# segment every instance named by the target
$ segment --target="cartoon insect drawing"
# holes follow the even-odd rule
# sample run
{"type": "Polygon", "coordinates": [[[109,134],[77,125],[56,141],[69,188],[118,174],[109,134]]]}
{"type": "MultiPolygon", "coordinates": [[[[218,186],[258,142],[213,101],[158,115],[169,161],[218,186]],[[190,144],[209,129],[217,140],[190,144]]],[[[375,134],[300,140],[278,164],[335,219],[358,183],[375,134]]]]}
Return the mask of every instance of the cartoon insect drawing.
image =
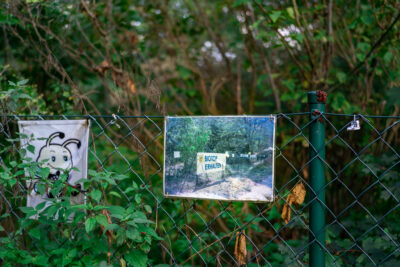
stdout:
{"type": "MultiPolygon", "coordinates": [[[[52,143],[52,140],[57,137],[63,139],[66,135],[62,132],[55,132],[50,135],[45,144],[40,150],[36,161],[39,163],[40,167],[45,168],[49,168],[50,172],[47,178],[52,181],[59,180],[61,175],[65,173],[68,175],[66,181],[68,182],[70,178],[70,174],[65,172],[69,171],[73,166],[72,152],[66,147],[70,144],[76,144],[79,150],[81,143],[78,139],[68,139],[61,144],[52,143]]],[[[34,186],[34,191],[37,192],[37,182],[34,186]]],[[[47,194],[49,198],[53,197],[51,193],[47,194]]],[[[79,183],[77,188],[80,189],[79,183]]]]}

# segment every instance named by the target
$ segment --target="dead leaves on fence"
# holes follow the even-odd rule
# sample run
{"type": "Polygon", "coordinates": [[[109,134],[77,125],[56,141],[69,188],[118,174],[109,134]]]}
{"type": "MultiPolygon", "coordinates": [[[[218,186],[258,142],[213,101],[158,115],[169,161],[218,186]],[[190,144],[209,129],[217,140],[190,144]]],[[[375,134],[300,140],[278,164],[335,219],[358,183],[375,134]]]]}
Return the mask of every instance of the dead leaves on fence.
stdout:
{"type": "Polygon", "coordinates": [[[238,232],[237,233],[236,237],[235,246],[234,255],[238,264],[238,266],[241,266],[246,264],[247,255],[246,240],[244,233],[238,232]]]}
{"type": "Polygon", "coordinates": [[[306,193],[306,191],[303,183],[298,183],[293,189],[291,193],[287,196],[282,212],[282,218],[285,222],[286,224],[290,221],[291,215],[291,209],[290,207],[294,204],[296,204],[301,205],[304,201],[306,193]]]}

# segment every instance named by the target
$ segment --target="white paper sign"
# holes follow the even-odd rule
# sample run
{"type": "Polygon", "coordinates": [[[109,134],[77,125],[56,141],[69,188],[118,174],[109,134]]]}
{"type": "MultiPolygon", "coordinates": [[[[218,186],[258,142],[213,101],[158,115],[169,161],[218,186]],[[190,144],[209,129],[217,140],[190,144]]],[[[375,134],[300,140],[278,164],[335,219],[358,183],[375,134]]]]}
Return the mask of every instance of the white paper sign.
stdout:
{"type": "Polygon", "coordinates": [[[218,153],[207,153],[199,152],[201,153],[197,153],[197,170],[196,174],[202,174],[216,172],[225,170],[226,162],[226,154],[218,153]]]}
{"type": "MultiPolygon", "coordinates": [[[[27,150],[26,157],[38,162],[40,167],[49,168],[50,172],[47,179],[53,182],[62,178],[63,174],[67,174],[66,182],[73,186],[84,188],[75,182],[83,178],[87,178],[88,139],[89,137],[89,121],[85,120],[42,120],[40,121],[18,121],[19,132],[28,138],[21,138],[21,147],[26,149],[29,144],[34,147],[34,153],[27,150]]],[[[40,203],[54,197],[48,189],[43,196],[38,193],[38,185],[42,178],[37,172],[36,178],[27,182],[27,186],[30,190],[27,200],[27,207],[35,207],[40,203]]],[[[71,204],[84,203],[84,194],[78,193],[70,197],[71,204]]]]}

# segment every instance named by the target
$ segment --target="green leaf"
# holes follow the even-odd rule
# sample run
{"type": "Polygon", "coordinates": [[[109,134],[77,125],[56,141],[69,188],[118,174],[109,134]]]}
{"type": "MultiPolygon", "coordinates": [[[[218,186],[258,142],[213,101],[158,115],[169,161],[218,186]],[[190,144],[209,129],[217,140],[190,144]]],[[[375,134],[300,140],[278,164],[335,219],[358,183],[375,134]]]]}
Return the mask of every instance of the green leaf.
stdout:
{"type": "Polygon", "coordinates": [[[12,187],[17,183],[17,179],[10,179],[8,182],[11,187],[12,187]]]}
{"type": "Polygon", "coordinates": [[[271,20],[275,23],[279,18],[281,14],[281,11],[272,11],[270,15],[271,20]]]}
{"type": "Polygon", "coordinates": [[[154,224],[154,222],[150,220],[141,218],[136,218],[132,220],[135,222],[133,223],[137,223],[141,224],[146,223],[150,223],[154,224]]]}
{"type": "Polygon", "coordinates": [[[127,238],[128,238],[136,242],[142,242],[142,238],[139,232],[136,228],[132,227],[128,229],[127,228],[126,234],[127,238]]]}
{"type": "Polygon", "coordinates": [[[34,215],[35,213],[35,212],[34,208],[30,207],[19,207],[19,208],[23,213],[27,214],[31,214],[33,212],[34,215]]]}
{"type": "Polygon", "coordinates": [[[32,229],[29,231],[29,234],[36,239],[39,239],[40,241],[41,234],[40,236],[40,231],[37,227],[32,229]]]}
{"type": "Polygon", "coordinates": [[[237,7],[245,4],[250,1],[248,0],[237,0],[233,3],[233,7],[237,7]]]}
{"type": "Polygon", "coordinates": [[[296,84],[295,80],[291,79],[285,79],[287,80],[283,80],[282,82],[286,87],[292,91],[295,90],[296,86],[296,84]]]}
{"type": "Polygon", "coordinates": [[[90,196],[94,201],[98,203],[100,201],[102,193],[100,192],[102,191],[95,189],[97,190],[94,190],[90,192],[90,196]]]}
{"type": "Polygon", "coordinates": [[[140,194],[136,194],[135,197],[136,204],[137,202],[138,204],[141,203],[141,195],[140,194]]]}
{"type": "Polygon", "coordinates": [[[181,66],[177,66],[177,70],[180,77],[181,78],[184,80],[186,80],[190,78],[191,76],[191,72],[188,68],[181,66]]]}
{"type": "Polygon", "coordinates": [[[361,21],[368,26],[372,24],[374,21],[374,17],[372,16],[374,16],[371,10],[369,10],[365,12],[366,13],[361,16],[361,21]]]}
{"type": "Polygon", "coordinates": [[[45,207],[46,203],[44,200],[43,202],[40,203],[34,208],[38,211],[40,211],[45,207]]]}
{"type": "Polygon", "coordinates": [[[147,235],[151,237],[156,240],[163,240],[163,238],[159,237],[153,228],[148,226],[142,225],[140,225],[138,229],[139,229],[140,232],[145,232],[146,234],[147,235]]]}
{"type": "Polygon", "coordinates": [[[98,215],[95,218],[97,222],[103,226],[105,226],[105,227],[109,225],[108,220],[106,216],[102,214],[98,215]]]}
{"type": "Polygon", "coordinates": [[[107,206],[105,207],[109,212],[110,210],[111,216],[118,218],[120,218],[121,219],[125,212],[125,209],[123,207],[117,206],[107,206]]]}
{"type": "Polygon", "coordinates": [[[110,224],[106,226],[105,229],[105,230],[109,230],[113,231],[118,229],[119,227],[119,225],[117,224],[110,224]]]}
{"type": "Polygon", "coordinates": [[[345,73],[341,72],[337,72],[336,75],[337,78],[339,82],[343,84],[346,80],[347,76],[345,73]]]}
{"type": "Polygon", "coordinates": [[[144,205],[144,208],[147,213],[151,213],[152,212],[152,208],[148,205],[144,205]]]}
{"type": "MultiPolygon", "coordinates": [[[[368,43],[363,42],[359,42],[357,45],[357,49],[364,53],[368,52],[370,48],[370,44],[368,43]]],[[[363,56],[364,58],[364,55],[363,56]]]]}
{"type": "Polygon", "coordinates": [[[293,7],[289,7],[287,8],[286,9],[286,10],[290,18],[294,19],[295,18],[294,13],[294,11],[293,7]]]}
{"type": "Polygon", "coordinates": [[[135,249],[126,255],[125,256],[125,260],[127,261],[128,265],[135,267],[146,267],[147,265],[148,258],[146,254],[142,251],[138,249],[135,249]]]}
{"type": "Polygon", "coordinates": [[[120,258],[120,266],[122,267],[126,267],[126,261],[122,258],[120,258]]]}
{"type": "Polygon", "coordinates": [[[21,86],[27,84],[29,80],[27,79],[23,80],[22,80],[18,82],[17,81],[17,85],[21,86]]]}
{"type": "Polygon", "coordinates": [[[113,196],[115,196],[119,198],[121,198],[121,195],[118,193],[114,191],[111,191],[109,194],[113,196]]]}
{"type": "Polygon", "coordinates": [[[27,150],[33,154],[34,154],[35,148],[33,145],[29,144],[27,147],[27,150]]]}
{"type": "Polygon", "coordinates": [[[50,173],[50,168],[46,168],[48,167],[44,168],[40,168],[39,171],[39,176],[43,178],[47,178],[50,173]]]}
{"type": "Polygon", "coordinates": [[[46,208],[47,214],[47,218],[50,218],[54,216],[57,212],[59,208],[60,207],[54,206],[50,206],[47,210],[46,208]]]}
{"type": "Polygon", "coordinates": [[[119,246],[123,244],[126,238],[126,232],[124,228],[120,228],[117,232],[116,239],[118,247],[119,246]]]}
{"type": "Polygon", "coordinates": [[[94,218],[88,218],[85,223],[85,229],[87,233],[91,232],[94,228],[96,224],[96,219],[94,218]]]}
{"type": "Polygon", "coordinates": [[[392,61],[393,55],[390,51],[387,51],[384,55],[383,59],[386,64],[388,64],[392,61]]]}
{"type": "Polygon", "coordinates": [[[89,175],[92,176],[96,176],[99,174],[94,170],[89,169],[88,172],[89,175]]]}

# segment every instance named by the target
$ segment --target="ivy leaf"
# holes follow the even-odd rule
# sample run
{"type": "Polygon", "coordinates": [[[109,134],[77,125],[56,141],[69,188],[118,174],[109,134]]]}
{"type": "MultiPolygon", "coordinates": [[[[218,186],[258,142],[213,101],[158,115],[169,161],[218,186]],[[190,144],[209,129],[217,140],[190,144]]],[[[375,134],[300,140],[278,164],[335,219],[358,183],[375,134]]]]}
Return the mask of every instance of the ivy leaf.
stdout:
{"type": "Polygon", "coordinates": [[[94,228],[96,224],[96,219],[94,218],[88,218],[85,223],[85,229],[87,233],[91,232],[94,228]]]}

